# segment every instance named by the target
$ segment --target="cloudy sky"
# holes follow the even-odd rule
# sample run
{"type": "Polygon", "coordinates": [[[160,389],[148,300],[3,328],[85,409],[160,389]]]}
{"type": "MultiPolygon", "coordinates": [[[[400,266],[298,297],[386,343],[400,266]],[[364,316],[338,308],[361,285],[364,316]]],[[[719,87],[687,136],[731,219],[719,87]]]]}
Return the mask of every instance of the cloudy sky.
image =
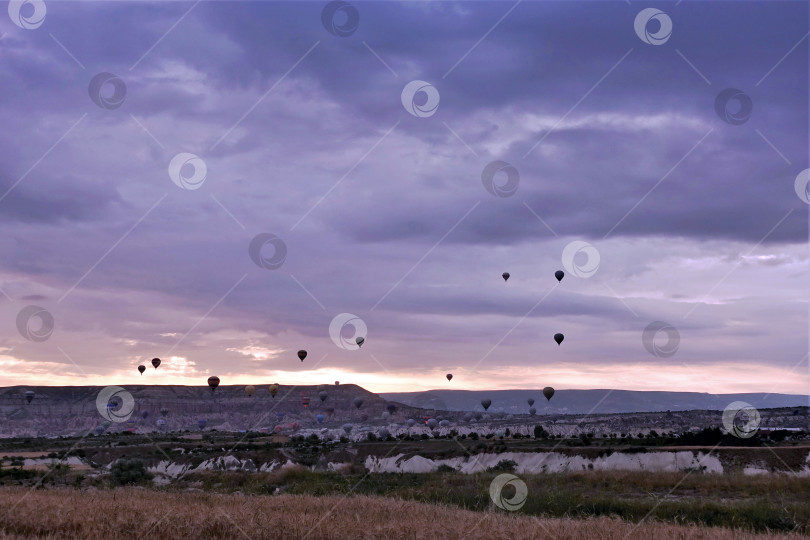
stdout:
{"type": "Polygon", "coordinates": [[[219,1],[140,3],[11,2],[0,20],[0,221],[0,308],[2,385],[121,384],[203,384],[211,374],[230,384],[354,382],[376,391],[542,387],[808,393],[808,210],[807,199],[808,137],[808,6],[806,2],[507,2],[243,3],[219,1]],[[357,331],[367,339],[359,351],[353,340],[357,331]],[[158,371],[148,365],[152,356],[164,359],[158,371]]]}

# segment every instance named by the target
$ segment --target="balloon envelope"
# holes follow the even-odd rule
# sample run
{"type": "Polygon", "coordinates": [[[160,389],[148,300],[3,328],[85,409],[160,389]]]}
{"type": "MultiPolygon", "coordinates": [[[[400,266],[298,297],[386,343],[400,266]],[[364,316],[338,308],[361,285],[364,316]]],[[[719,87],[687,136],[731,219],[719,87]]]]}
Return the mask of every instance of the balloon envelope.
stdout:
{"type": "Polygon", "coordinates": [[[560,270],[559,270],[555,272],[555,276],[559,283],[563,278],[564,276],[564,272],[560,270]]]}
{"type": "Polygon", "coordinates": [[[409,427],[413,427],[416,423],[417,422],[413,419],[411,418],[407,420],[407,423],[409,427]]]}
{"type": "Polygon", "coordinates": [[[166,408],[164,407],[160,409],[160,411],[161,415],[165,417],[168,413],[170,411],[166,408]]]}
{"type": "Polygon", "coordinates": [[[297,354],[300,360],[303,362],[303,361],[307,356],[307,351],[305,350],[299,350],[297,354]]]}
{"type": "Polygon", "coordinates": [[[488,409],[491,404],[491,400],[489,399],[483,399],[482,401],[481,399],[481,404],[485,410],[489,410],[488,409]]]}
{"type": "Polygon", "coordinates": [[[508,272],[506,272],[502,274],[504,281],[507,281],[509,279],[510,275],[508,272]]]}
{"type": "Polygon", "coordinates": [[[534,398],[529,398],[527,401],[527,402],[529,406],[533,406],[535,402],[534,398]]]}
{"type": "Polygon", "coordinates": [[[554,339],[557,344],[560,345],[564,339],[564,335],[561,333],[557,333],[554,335],[554,339]]]}
{"type": "Polygon", "coordinates": [[[448,420],[444,419],[439,422],[439,425],[442,427],[447,427],[451,424],[450,423],[448,420]]]}
{"type": "Polygon", "coordinates": [[[245,391],[249,397],[253,395],[255,392],[255,386],[251,385],[247,385],[245,388],[245,391]]]}
{"type": "Polygon", "coordinates": [[[356,340],[358,347],[362,347],[363,344],[365,340],[363,337],[357,337],[356,340]]]}
{"type": "Polygon", "coordinates": [[[355,406],[355,407],[359,409],[362,405],[364,401],[361,397],[356,397],[355,399],[354,397],[353,403],[355,406]]]}
{"type": "Polygon", "coordinates": [[[319,399],[323,402],[327,399],[328,395],[326,391],[324,390],[323,390],[319,392],[319,399]]]}
{"type": "Polygon", "coordinates": [[[147,368],[143,365],[139,365],[137,369],[142,375],[146,369],[147,368]]]}
{"type": "Polygon", "coordinates": [[[555,390],[551,387],[544,387],[543,392],[544,396],[549,400],[554,396],[555,390]]]}
{"type": "Polygon", "coordinates": [[[208,378],[208,384],[212,391],[213,392],[220,382],[219,378],[215,376],[212,376],[208,378]]]}
{"type": "Polygon", "coordinates": [[[317,422],[322,424],[325,418],[323,415],[324,414],[318,414],[316,417],[317,422]]]}
{"type": "Polygon", "coordinates": [[[396,406],[394,404],[390,403],[386,405],[386,408],[388,412],[394,414],[392,413],[396,410],[396,406]]]}
{"type": "Polygon", "coordinates": [[[269,390],[270,393],[273,398],[275,397],[279,390],[279,385],[276,383],[270,385],[269,390]]]}
{"type": "Polygon", "coordinates": [[[437,425],[438,423],[436,419],[432,418],[430,418],[427,422],[427,424],[430,429],[434,429],[437,425]]]}
{"type": "Polygon", "coordinates": [[[347,423],[343,425],[342,428],[346,434],[350,433],[353,427],[352,424],[347,423]]]}
{"type": "Polygon", "coordinates": [[[536,413],[536,408],[532,407],[529,410],[530,415],[534,416],[536,413]]]}
{"type": "Polygon", "coordinates": [[[453,376],[453,375],[448,373],[446,376],[447,380],[450,381],[452,380],[453,376]]]}
{"type": "Polygon", "coordinates": [[[30,404],[35,396],[35,392],[29,390],[25,392],[25,398],[28,404],[29,403],[30,404]]]}
{"type": "Polygon", "coordinates": [[[151,362],[154,368],[157,369],[160,364],[161,364],[161,360],[158,358],[153,358],[151,362]]]}
{"type": "Polygon", "coordinates": [[[200,429],[204,429],[207,423],[207,420],[203,419],[199,419],[198,421],[198,425],[200,429]]]}

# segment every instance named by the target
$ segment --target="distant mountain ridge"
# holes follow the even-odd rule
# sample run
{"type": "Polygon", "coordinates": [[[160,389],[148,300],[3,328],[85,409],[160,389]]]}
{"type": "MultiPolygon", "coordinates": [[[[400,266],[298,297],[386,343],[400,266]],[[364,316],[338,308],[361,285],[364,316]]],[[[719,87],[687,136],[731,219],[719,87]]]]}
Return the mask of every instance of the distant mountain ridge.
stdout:
{"type": "Polygon", "coordinates": [[[538,414],[565,414],[622,413],[698,410],[723,410],[733,401],[743,401],[759,409],[810,405],[810,396],[804,395],[756,393],[716,394],[692,392],[643,391],[598,389],[580,390],[557,390],[550,402],[543,397],[542,389],[494,390],[450,390],[446,389],[417,392],[385,393],[378,394],[385,399],[402,403],[414,407],[454,411],[482,411],[481,400],[486,398],[492,401],[489,412],[501,412],[513,414],[527,413],[529,409],[528,399],[533,397],[538,414]]]}

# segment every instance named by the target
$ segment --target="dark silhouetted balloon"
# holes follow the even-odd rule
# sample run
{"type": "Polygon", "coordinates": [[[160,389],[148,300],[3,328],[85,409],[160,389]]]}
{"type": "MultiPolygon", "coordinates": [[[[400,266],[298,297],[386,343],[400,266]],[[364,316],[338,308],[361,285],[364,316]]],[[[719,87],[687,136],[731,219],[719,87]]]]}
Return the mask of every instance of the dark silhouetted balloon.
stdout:
{"type": "Polygon", "coordinates": [[[310,403],[310,398],[302,395],[301,398],[301,403],[304,408],[308,408],[308,407],[310,403]]]}
{"type": "Polygon", "coordinates": [[[510,273],[506,272],[502,274],[504,281],[507,281],[509,279],[510,275],[510,273]]]}
{"type": "Polygon", "coordinates": [[[559,283],[563,279],[564,275],[565,275],[563,271],[559,270],[555,272],[555,276],[559,283]]]}
{"type": "Polygon", "coordinates": [[[343,425],[342,428],[346,434],[349,434],[351,431],[353,427],[352,424],[348,423],[347,423],[343,425]]]}
{"type": "Polygon", "coordinates": [[[407,420],[407,423],[409,427],[413,427],[416,423],[417,422],[413,419],[411,418],[407,420]]]}
{"type": "Polygon", "coordinates": [[[279,390],[279,385],[276,383],[269,385],[269,392],[274,399],[279,390]]]}
{"type": "Polygon", "coordinates": [[[253,397],[252,396],[255,392],[255,386],[251,385],[247,385],[245,388],[245,391],[249,397],[253,397]]]}
{"type": "Polygon", "coordinates": [[[330,407],[326,407],[325,410],[330,416],[334,413],[335,410],[334,407],[328,406],[330,407]]]}
{"type": "Polygon", "coordinates": [[[452,380],[453,376],[453,375],[448,373],[446,376],[447,380],[450,381],[452,380]]]}
{"type": "Polygon", "coordinates": [[[213,392],[220,383],[220,379],[219,378],[215,376],[210,376],[207,381],[209,386],[210,387],[212,392],[213,392]]]}
{"type": "Polygon", "coordinates": [[[139,365],[137,369],[141,374],[141,375],[145,372],[146,368],[144,365],[139,365]]]}
{"type": "Polygon", "coordinates": [[[367,413],[363,412],[360,415],[360,420],[364,422],[368,420],[369,417],[367,413]]]}
{"type": "Polygon", "coordinates": [[[143,411],[141,414],[142,418],[145,419],[148,417],[148,411],[143,411]]]}
{"type": "Polygon", "coordinates": [[[166,416],[168,415],[169,411],[167,408],[163,407],[160,410],[160,414],[165,417],[166,416]]]}
{"type": "Polygon", "coordinates": [[[299,350],[297,354],[302,363],[307,356],[307,351],[305,350],[299,350]]]}
{"type": "Polygon", "coordinates": [[[318,395],[321,402],[323,402],[327,399],[328,395],[326,391],[325,390],[321,390],[318,395]]]}
{"type": "Polygon", "coordinates": [[[557,333],[554,335],[554,339],[557,344],[560,345],[564,339],[564,335],[561,333],[557,333]]]}
{"type": "Polygon", "coordinates": [[[362,347],[363,343],[364,345],[365,339],[362,337],[357,337],[356,340],[358,347],[362,347]]]}
{"type": "Polygon", "coordinates": [[[207,420],[205,419],[199,419],[198,421],[198,425],[200,429],[204,429],[207,424],[207,420]]]}
{"type": "Polygon", "coordinates": [[[354,397],[353,403],[355,406],[355,407],[359,409],[362,405],[364,401],[361,397],[356,397],[355,399],[354,397]]]}
{"type": "Polygon", "coordinates": [[[536,413],[536,409],[533,407],[532,406],[529,410],[530,415],[534,416],[536,413]]]}
{"type": "Polygon", "coordinates": [[[161,360],[158,358],[153,358],[151,361],[152,365],[156,370],[161,363],[161,360]]]}
{"type": "Polygon", "coordinates": [[[491,400],[489,399],[483,399],[482,401],[481,399],[481,404],[485,410],[488,410],[491,404],[491,400]]]}
{"type": "Polygon", "coordinates": [[[544,396],[549,400],[552,398],[555,393],[555,390],[551,387],[544,387],[543,392],[544,396]]]}
{"type": "Polygon", "coordinates": [[[386,408],[389,413],[393,414],[397,407],[392,403],[390,403],[386,405],[386,408]]]}
{"type": "Polygon", "coordinates": [[[324,414],[319,414],[315,416],[318,423],[323,423],[323,422],[325,418],[323,415],[324,414]]]}
{"type": "Polygon", "coordinates": [[[25,398],[28,404],[30,404],[34,398],[35,396],[35,392],[30,390],[25,392],[25,398]]]}
{"type": "Polygon", "coordinates": [[[527,401],[527,402],[529,406],[533,406],[535,402],[536,401],[532,398],[529,398],[527,401]]]}
{"type": "Polygon", "coordinates": [[[335,381],[334,385],[335,384],[337,386],[339,386],[340,382],[339,384],[339,381],[335,381]]]}
{"type": "Polygon", "coordinates": [[[427,425],[430,429],[434,429],[438,424],[438,422],[436,419],[432,418],[431,418],[427,421],[427,425]]]}

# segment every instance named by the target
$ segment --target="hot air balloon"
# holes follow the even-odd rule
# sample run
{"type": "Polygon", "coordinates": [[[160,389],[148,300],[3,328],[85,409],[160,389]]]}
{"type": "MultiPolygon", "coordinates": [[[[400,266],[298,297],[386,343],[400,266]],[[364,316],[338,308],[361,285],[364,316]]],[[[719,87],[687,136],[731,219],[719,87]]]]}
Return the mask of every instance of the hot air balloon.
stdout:
{"type": "Polygon", "coordinates": [[[295,421],[290,425],[290,426],[293,431],[297,431],[299,428],[300,427],[299,422],[295,421]]]}
{"type": "Polygon", "coordinates": [[[450,424],[449,420],[444,419],[439,422],[440,427],[448,427],[450,424]]]}
{"type": "Polygon", "coordinates": [[[390,417],[390,413],[388,411],[384,411],[382,414],[382,418],[384,419],[388,419],[390,417]]]}
{"type": "Polygon", "coordinates": [[[252,385],[248,385],[245,387],[245,391],[250,398],[255,392],[255,387],[252,385]]]}
{"type": "Polygon", "coordinates": [[[434,418],[430,418],[427,422],[427,426],[431,429],[433,429],[438,425],[438,421],[434,418]]]}
{"type": "Polygon", "coordinates": [[[318,423],[323,423],[323,422],[325,418],[323,415],[324,414],[319,414],[315,416],[318,423]]]}
{"type": "Polygon", "coordinates": [[[506,272],[505,271],[502,275],[502,276],[505,282],[506,281],[509,279],[510,275],[510,273],[506,272]]]}
{"type": "Polygon", "coordinates": [[[379,430],[378,435],[381,439],[386,439],[391,436],[390,435],[389,431],[384,427],[379,430]]]}
{"type": "Polygon", "coordinates": [[[363,398],[359,397],[355,397],[353,401],[353,403],[358,410],[362,405],[364,401],[363,398]]]}
{"type": "Polygon", "coordinates": [[[481,400],[481,405],[483,406],[484,410],[488,410],[488,409],[491,404],[491,400],[489,399],[485,399],[481,400]]]}
{"type": "Polygon", "coordinates": [[[151,361],[152,365],[156,370],[161,363],[161,360],[158,358],[153,358],[151,361]]]}
{"type": "Polygon", "coordinates": [[[305,350],[299,350],[297,354],[302,363],[307,356],[307,351],[305,350]]]}
{"type": "Polygon", "coordinates": [[[321,402],[323,402],[327,399],[328,395],[326,391],[325,390],[321,390],[318,395],[321,402]]]}
{"type": "Polygon", "coordinates": [[[529,398],[527,401],[527,402],[529,406],[533,406],[535,402],[534,398],[529,398]]]}
{"type": "Polygon", "coordinates": [[[141,375],[145,372],[146,368],[144,365],[139,365],[137,369],[141,374],[141,375]]]}
{"type": "Polygon", "coordinates": [[[363,337],[357,337],[356,340],[355,340],[358,346],[358,347],[362,347],[363,344],[365,340],[363,337]]]}
{"type": "Polygon", "coordinates": [[[276,383],[269,385],[269,392],[274,399],[279,390],[279,385],[276,383]]]}
{"type": "Polygon", "coordinates": [[[207,420],[205,419],[199,419],[198,421],[198,425],[201,430],[204,429],[207,424],[207,420]]]}
{"type": "Polygon", "coordinates": [[[553,396],[555,394],[555,390],[551,387],[546,387],[542,390],[544,395],[550,402],[550,400],[553,396]]]}
{"type": "Polygon", "coordinates": [[[163,407],[160,410],[160,414],[165,417],[169,412],[169,410],[167,408],[163,407]]]}
{"type": "Polygon", "coordinates": [[[284,413],[280,412],[276,412],[277,420],[280,422],[283,417],[284,417],[284,413]]]}
{"type": "Polygon", "coordinates": [[[452,380],[453,376],[452,374],[448,373],[446,376],[447,380],[450,381],[452,380]]]}
{"type": "Polygon", "coordinates": [[[560,345],[564,339],[564,335],[561,333],[558,333],[554,334],[554,339],[557,344],[560,345]]]}
{"type": "Polygon", "coordinates": [[[396,409],[396,405],[392,404],[394,403],[390,403],[386,405],[386,408],[389,413],[393,414],[396,409]]]}
{"type": "Polygon", "coordinates": [[[334,412],[335,411],[334,407],[328,406],[330,407],[326,407],[325,411],[331,416],[334,412]]]}
{"type": "Polygon", "coordinates": [[[407,421],[407,423],[409,427],[413,427],[416,423],[416,422],[414,419],[410,418],[407,421]]]}
{"type": "Polygon", "coordinates": [[[301,403],[304,408],[308,408],[308,407],[310,403],[310,398],[302,395],[301,398],[301,403]]]}
{"type": "Polygon", "coordinates": [[[536,408],[532,407],[529,410],[530,415],[534,416],[536,413],[536,408]]]}
{"type": "Polygon", "coordinates": [[[351,431],[353,427],[352,424],[348,423],[347,423],[343,425],[342,428],[346,434],[349,434],[351,431]]]}
{"type": "Polygon", "coordinates": [[[367,413],[363,412],[360,415],[360,420],[364,422],[368,420],[369,417],[367,413]]]}
{"type": "Polygon", "coordinates": [[[35,392],[30,390],[25,392],[25,398],[28,404],[30,404],[34,398],[35,396],[35,392]]]}
{"type": "Polygon", "coordinates": [[[94,430],[97,435],[102,435],[104,431],[105,428],[101,426],[97,426],[94,430]]]}
{"type": "Polygon", "coordinates": [[[282,432],[283,429],[282,426],[278,425],[276,425],[274,429],[274,432],[278,434],[282,432]]]}
{"type": "Polygon", "coordinates": [[[165,420],[161,418],[159,419],[158,419],[156,423],[158,427],[162,427],[165,426],[165,420]]]}
{"type": "Polygon", "coordinates": [[[148,411],[143,411],[141,414],[142,418],[145,419],[148,417],[148,411]]]}
{"type": "Polygon", "coordinates": [[[339,386],[340,382],[339,384],[339,381],[335,381],[335,386],[339,386]]]}
{"type": "Polygon", "coordinates": [[[215,376],[212,376],[207,379],[208,384],[211,389],[212,393],[213,393],[220,382],[219,378],[215,376]]]}
{"type": "Polygon", "coordinates": [[[559,270],[555,272],[555,276],[559,283],[562,280],[565,274],[564,273],[562,270],[559,270]]]}

